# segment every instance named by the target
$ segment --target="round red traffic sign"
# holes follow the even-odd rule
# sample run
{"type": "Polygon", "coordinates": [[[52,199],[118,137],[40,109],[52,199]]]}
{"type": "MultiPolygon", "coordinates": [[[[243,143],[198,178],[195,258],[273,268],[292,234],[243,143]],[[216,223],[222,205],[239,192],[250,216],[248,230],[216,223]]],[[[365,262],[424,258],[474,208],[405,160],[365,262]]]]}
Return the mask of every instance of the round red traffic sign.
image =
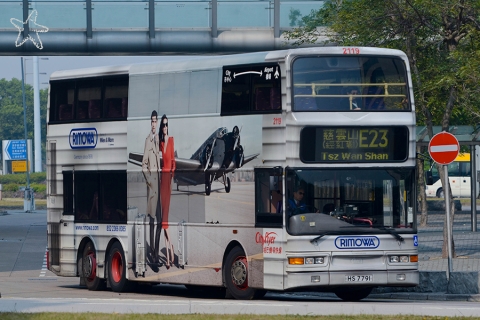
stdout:
{"type": "Polygon", "coordinates": [[[446,132],[441,132],[433,136],[429,143],[428,149],[431,157],[434,161],[440,164],[445,165],[449,164],[454,161],[458,154],[460,149],[458,141],[455,136],[450,133],[446,132]]]}

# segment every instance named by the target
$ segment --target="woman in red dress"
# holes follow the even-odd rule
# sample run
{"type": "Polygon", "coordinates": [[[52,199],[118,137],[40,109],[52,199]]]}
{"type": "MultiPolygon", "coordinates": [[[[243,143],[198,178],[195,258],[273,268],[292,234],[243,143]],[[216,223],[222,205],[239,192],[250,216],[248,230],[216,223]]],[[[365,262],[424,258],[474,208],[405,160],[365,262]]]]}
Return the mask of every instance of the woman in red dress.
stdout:
{"type": "Polygon", "coordinates": [[[168,230],[168,218],[171,194],[171,184],[174,173],[176,167],[174,151],[174,138],[168,135],[168,119],[166,115],[163,115],[161,119],[159,136],[160,134],[160,151],[162,155],[162,160],[163,164],[161,170],[160,194],[162,214],[162,228],[164,229],[166,253],[166,264],[168,269],[174,262],[174,250],[168,230]]]}

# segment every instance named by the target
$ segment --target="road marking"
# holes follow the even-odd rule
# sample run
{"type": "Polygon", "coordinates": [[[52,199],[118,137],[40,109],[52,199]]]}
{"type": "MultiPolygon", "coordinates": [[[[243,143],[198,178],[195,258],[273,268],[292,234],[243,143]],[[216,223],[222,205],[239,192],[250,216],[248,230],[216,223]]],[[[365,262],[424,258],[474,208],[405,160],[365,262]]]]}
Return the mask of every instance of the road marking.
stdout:
{"type": "Polygon", "coordinates": [[[39,277],[45,277],[47,269],[47,248],[46,246],[44,257],[41,271],[39,277]]]}

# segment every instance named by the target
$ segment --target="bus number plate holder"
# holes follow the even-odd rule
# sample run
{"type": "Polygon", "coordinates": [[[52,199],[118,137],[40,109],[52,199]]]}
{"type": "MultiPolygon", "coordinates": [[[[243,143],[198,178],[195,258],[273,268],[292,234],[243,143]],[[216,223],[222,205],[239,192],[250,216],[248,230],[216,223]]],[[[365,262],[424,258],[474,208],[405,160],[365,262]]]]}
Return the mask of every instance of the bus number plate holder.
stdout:
{"type": "Polygon", "coordinates": [[[345,282],[350,282],[348,283],[357,282],[373,282],[373,275],[346,275],[345,278],[345,282]]]}

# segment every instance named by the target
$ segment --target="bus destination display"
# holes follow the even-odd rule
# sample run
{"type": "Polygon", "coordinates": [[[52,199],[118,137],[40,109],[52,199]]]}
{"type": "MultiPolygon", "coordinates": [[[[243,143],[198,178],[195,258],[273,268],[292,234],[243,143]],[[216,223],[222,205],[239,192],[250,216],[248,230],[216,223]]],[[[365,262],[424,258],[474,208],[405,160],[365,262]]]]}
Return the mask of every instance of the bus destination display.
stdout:
{"type": "Polygon", "coordinates": [[[395,127],[307,127],[302,130],[300,140],[300,156],[302,161],[307,163],[342,162],[402,162],[408,159],[408,128],[404,126],[399,126],[395,127]]]}

